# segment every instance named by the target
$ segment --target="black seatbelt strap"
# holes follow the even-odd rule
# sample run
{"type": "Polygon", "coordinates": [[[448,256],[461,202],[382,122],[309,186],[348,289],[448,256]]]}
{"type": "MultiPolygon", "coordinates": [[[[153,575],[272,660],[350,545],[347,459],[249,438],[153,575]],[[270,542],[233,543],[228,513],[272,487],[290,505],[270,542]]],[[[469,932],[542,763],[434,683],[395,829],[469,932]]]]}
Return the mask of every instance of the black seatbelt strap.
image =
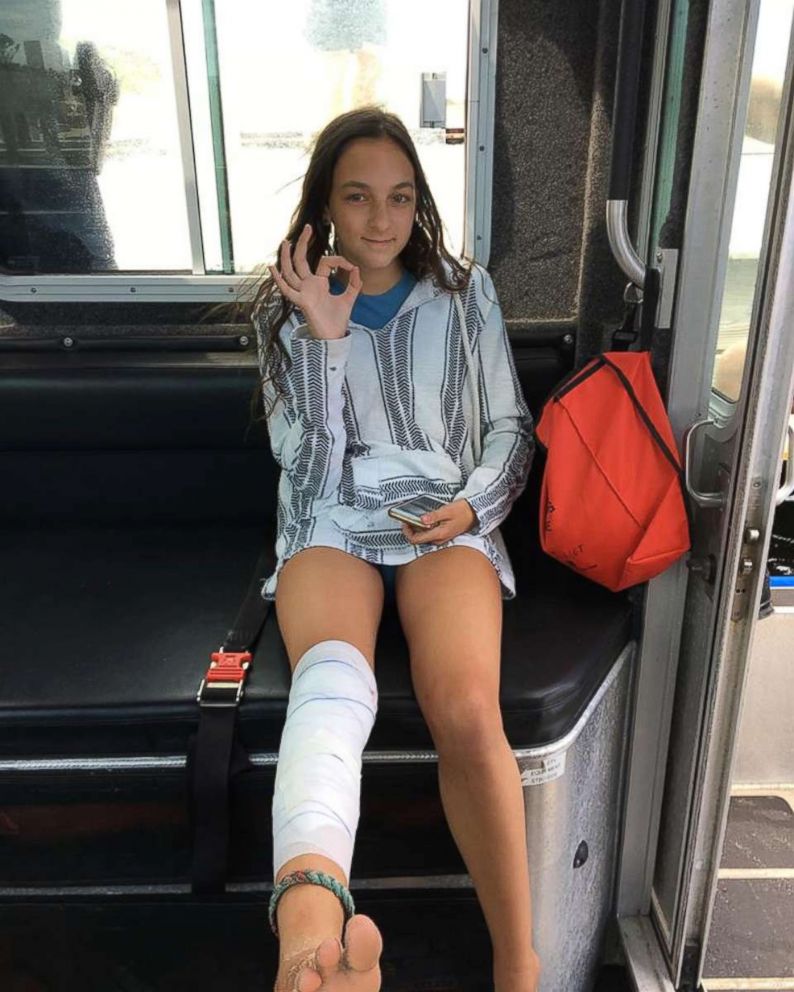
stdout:
{"type": "Polygon", "coordinates": [[[622,324],[613,332],[611,342],[611,351],[627,351],[636,341],[638,336],[635,326],[636,315],[638,304],[632,301],[625,303],[624,314],[622,324]]]}
{"type": "Polygon", "coordinates": [[[650,350],[653,345],[658,303],[661,286],[661,274],[658,268],[648,266],[645,270],[644,286],[641,291],[630,283],[624,296],[625,309],[622,324],[613,333],[611,343],[611,351],[626,351],[636,344],[641,351],[650,350]],[[637,311],[641,308],[640,322],[637,321],[637,311]]]}
{"type": "Polygon", "coordinates": [[[270,546],[260,556],[240,610],[219,651],[211,653],[211,663],[198,689],[199,721],[197,732],[189,750],[187,770],[190,790],[193,845],[192,870],[192,890],[197,896],[223,893],[226,880],[229,839],[230,778],[251,766],[247,754],[237,738],[236,723],[238,708],[243,696],[245,680],[251,663],[253,646],[259,637],[269,614],[270,604],[261,597],[262,580],[274,569],[274,551],[270,546]]]}
{"type": "Polygon", "coordinates": [[[650,351],[654,343],[659,296],[661,288],[661,274],[659,269],[649,265],[645,271],[645,279],[639,335],[639,351],[650,351]]]}

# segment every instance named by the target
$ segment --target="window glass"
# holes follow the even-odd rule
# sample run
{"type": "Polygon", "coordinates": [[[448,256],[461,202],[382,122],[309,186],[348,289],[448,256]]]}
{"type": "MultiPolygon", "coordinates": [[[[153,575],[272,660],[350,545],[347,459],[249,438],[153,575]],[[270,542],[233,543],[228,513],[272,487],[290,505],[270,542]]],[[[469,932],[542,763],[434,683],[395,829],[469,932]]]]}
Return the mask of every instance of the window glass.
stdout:
{"type": "Polygon", "coordinates": [[[0,5],[0,267],[13,274],[190,269],[191,260],[165,1],[157,0],[5,0],[0,5]]]}
{"type": "Polygon", "coordinates": [[[725,285],[720,317],[717,353],[713,382],[714,389],[729,400],[736,401],[740,396],[758,271],[759,259],[771,182],[776,136],[791,29],[794,0],[761,0],[748,107],[730,240],[725,285]]]}
{"type": "Polygon", "coordinates": [[[286,5],[269,0],[180,0],[181,23],[165,0],[1,0],[0,21],[0,270],[14,274],[71,273],[129,270],[145,272],[200,271],[211,273],[246,273],[272,258],[297,203],[313,137],[332,116],[366,102],[375,102],[402,117],[414,139],[445,224],[448,247],[458,255],[463,243],[465,192],[465,115],[469,0],[295,0],[286,5]],[[192,136],[193,159],[183,162],[179,122],[192,136]],[[183,50],[188,88],[180,81],[183,50]]]}
{"type": "MultiPolygon", "coordinates": [[[[441,0],[430,5],[422,0],[301,0],[277,6],[258,0],[214,4],[225,156],[228,173],[230,224],[235,270],[243,273],[271,258],[288,227],[290,216],[299,198],[312,138],[334,116],[364,103],[376,103],[399,115],[411,133],[446,227],[448,248],[459,255],[463,245],[465,149],[461,139],[465,120],[468,18],[469,0],[441,0]],[[423,75],[434,76],[424,88],[424,106],[429,120],[435,96],[438,127],[422,127],[423,75]]],[[[194,16],[187,8],[208,10],[206,0],[184,0],[186,21],[194,16]]],[[[203,203],[211,202],[217,193],[199,179],[203,203]]],[[[208,111],[192,108],[209,127],[208,111]]],[[[218,269],[218,256],[208,260],[208,268],[218,269]]],[[[205,35],[213,31],[205,16],[205,35]]]]}

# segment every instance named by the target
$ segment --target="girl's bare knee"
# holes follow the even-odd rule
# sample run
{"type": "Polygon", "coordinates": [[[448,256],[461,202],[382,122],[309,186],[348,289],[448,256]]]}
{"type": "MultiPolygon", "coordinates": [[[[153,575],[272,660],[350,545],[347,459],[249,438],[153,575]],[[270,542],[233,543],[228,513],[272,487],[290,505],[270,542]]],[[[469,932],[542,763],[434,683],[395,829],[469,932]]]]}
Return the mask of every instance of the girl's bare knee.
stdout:
{"type": "Polygon", "coordinates": [[[324,640],[344,640],[356,646],[374,668],[374,649],[383,606],[384,594],[383,581],[377,568],[364,560],[334,548],[316,547],[300,551],[285,563],[280,573],[276,591],[276,613],[282,637],[293,669],[301,657],[312,645],[324,640]]]}
{"type": "Polygon", "coordinates": [[[422,708],[437,750],[440,754],[458,757],[470,763],[478,763],[493,754],[495,747],[503,742],[505,736],[502,717],[498,702],[476,687],[470,689],[454,690],[444,696],[440,695],[433,701],[424,699],[422,708]]]}

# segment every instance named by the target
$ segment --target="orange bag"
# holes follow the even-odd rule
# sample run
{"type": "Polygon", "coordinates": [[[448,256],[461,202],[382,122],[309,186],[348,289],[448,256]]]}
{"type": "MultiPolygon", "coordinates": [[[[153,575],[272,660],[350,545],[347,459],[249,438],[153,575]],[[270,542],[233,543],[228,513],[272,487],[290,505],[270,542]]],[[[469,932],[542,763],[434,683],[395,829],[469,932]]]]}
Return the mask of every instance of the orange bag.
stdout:
{"type": "Polygon", "coordinates": [[[682,490],[681,467],[667,414],[652,372],[649,352],[610,352],[597,357],[559,386],[546,403],[535,433],[547,451],[540,506],[540,539],[544,551],[586,577],[616,592],[660,574],[690,548],[688,520],[682,490]]]}

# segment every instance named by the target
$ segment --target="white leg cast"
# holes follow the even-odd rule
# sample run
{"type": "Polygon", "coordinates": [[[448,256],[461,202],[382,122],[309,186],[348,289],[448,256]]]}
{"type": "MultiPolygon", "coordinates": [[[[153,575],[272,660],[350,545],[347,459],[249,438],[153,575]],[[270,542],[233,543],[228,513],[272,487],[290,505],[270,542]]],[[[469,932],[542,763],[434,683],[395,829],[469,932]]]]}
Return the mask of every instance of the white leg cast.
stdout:
{"type": "Polygon", "coordinates": [[[377,688],[374,675],[364,655],[352,644],[339,640],[327,640],[312,646],[301,658],[294,670],[287,715],[280,746],[273,801],[274,879],[285,862],[300,855],[315,853],[328,857],[341,867],[349,880],[355,836],[359,818],[362,753],[371,732],[377,709],[377,688]]]}

